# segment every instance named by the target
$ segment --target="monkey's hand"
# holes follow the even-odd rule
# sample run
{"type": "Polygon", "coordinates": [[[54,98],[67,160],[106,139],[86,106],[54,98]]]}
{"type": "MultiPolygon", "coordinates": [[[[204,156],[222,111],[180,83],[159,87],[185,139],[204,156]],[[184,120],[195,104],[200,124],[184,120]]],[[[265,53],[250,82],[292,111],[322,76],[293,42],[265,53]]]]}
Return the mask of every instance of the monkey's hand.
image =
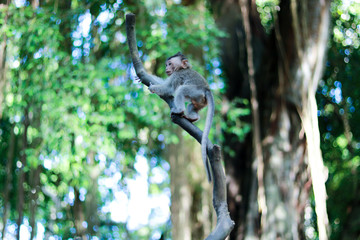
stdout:
{"type": "Polygon", "coordinates": [[[140,83],[143,81],[136,75],[134,78],[134,80],[140,83]]]}
{"type": "Polygon", "coordinates": [[[149,88],[150,92],[155,93],[161,97],[172,96],[173,91],[172,88],[168,87],[167,85],[161,84],[153,84],[149,86],[149,88]]]}
{"type": "Polygon", "coordinates": [[[149,89],[151,93],[155,93],[160,96],[164,96],[168,94],[165,93],[167,92],[163,90],[167,89],[162,85],[158,84],[150,84],[149,89]]]}
{"type": "Polygon", "coordinates": [[[152,85],[150,82],[149,91],[152,93],[156,93],[156,85],[152,85]]]}

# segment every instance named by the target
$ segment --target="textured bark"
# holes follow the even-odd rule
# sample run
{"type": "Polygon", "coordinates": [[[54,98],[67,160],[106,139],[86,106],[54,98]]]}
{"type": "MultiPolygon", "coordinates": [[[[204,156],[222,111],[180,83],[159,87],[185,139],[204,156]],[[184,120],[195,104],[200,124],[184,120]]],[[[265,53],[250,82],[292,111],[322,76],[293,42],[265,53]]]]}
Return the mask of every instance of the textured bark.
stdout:
{"type": "MultiPolygon", "coordinates": [[[[240,0],[240,7],[243,19],[243,23],[245,36],[245,43],[247,55],[248,76],[248,80],[250,89],[250,98],[252,117],[253,134],[252,138],[253,146],[253,176],[257,176],[258,189],[257,190],[257,198],[259,207],[259,212],[261,212],[261,217],[260,226],[266,226],[266,216],[267,212],[266,199],[264,185],[264,160],[261,142],[260,127],[259,106],[257,94],[257,89],[255,81],[254,55],[253,52],[254,52],[252,44],[252,36],[250,24],[250,18],[249,9],[246,0],[240,0]]],[[[252,223],[251,219],[255,212],[255,201],[250,201],[251,206],[250,210],[247,215],[250,220],[246,230],[247,235],[254,236],[255,234],[255,228],[252,223]]],[[[253,178],[252,183],[251,193],[253,198],[255,195],[255,178],[253,178]]]]}
{"type": "MultiPolygon", "coordinates": [[[[256,166],[252,166],[253,152],[252,143],[252,139],[250,135],[241,143],[235,135],[224,133],[225,144],[236,154],[232,155],[225,151],[224,156],[228,185],[228,200],[231,217],[235,220],[235,227],[230,236],[230,239],[243,239],[245,230],[248,226],[244,223],[252,224],[253,228],[257,227],[257,217],[256,192],[257,188],[256,179],[256,166]]],[[[237,1],[218,1],[210,1],[211,9],[216,22],[219,28],[227,33],[228,37],[220,39],[221,47],[220,49],[222,62],[222,67],[226,76],[226,81],[227,89],[225,98],[231,101],[238,97],[250,99],[249,82],[245,80],[247,73],[247,67],[246,42],[240,6],[237,1]]],[[[254,49],[255,73],[258,72],[259,58],[262,54],[263,44],[261,25],[259,21],[258,16],[254,17],[253,11],[249,11],[250,17],[250,23],[252,34],[252,42],[260,42],[254,49]]],[[[251,118],[242,120],[251,122],[251,118]]],[[[227,121],[225,113],[223,121],[227,121]]]]}
{"type": "Polygon", "coordinates": [[[185,154],[177,155],[173,153],[180,153],[177,151],[179,147],[177,145],[173,145],[168,147],[168,157],[171,168],[170,169],[170,177],[171,199],[171,221],[173,226],[177,226],[172,228],[172,236],[173,240],[191,240],[191,226],[192,224],[190,216],[191,216],[191,189],[187,178],[187,174],[186,167],[188,164],[189,159],[185,159],[185,154]]]}
{"type": "MultiPolygon", "coordinates": [[[[219,145],[213,145],[208,139],[206,146],[213,177],[213,203],[217,217],[217,225],[213,231],[206,239],[210,240],[221,239],[225,239],[230,233],[233,228],[234,224],[229,215],[226,196],[226,184],[224,171],[221,162],[221,153],[219,145]]],[[[135,15],[130,13],[126,15],[126,23],[127,39],[129,46],[130,54],[137,76],[141,79],[142,83],[148,86],[151,84],[156,84],[152,76],[146,72],[140,59],[136,43],[135,30],[135,15]]],[[[178,125],[186,131],[200,143],[202,135],[202,131],[186,119],[176,115],[172,115],[172,121],[178,125]]],[[[162,99],[167,102],[167,103],[171,109],[173,105],[173,97],[163,97],[162,99]]]]}
{"type": "Polygon", "coordinates": [[[178,127],[175,131],[179,139],[179,144],[169,144],[166,149],[165,158],[169,160],[170,166],[171,208],[172,236],[172,240],[180,240],[203,239],[211,232],[212,222],[212,212],[210,207],[211,201],[211,193],[209,184],[203,181],[206,177],[201,159],[201,151],[199,145],[193,139],[185,138],[181,133],[181,131],[178,127]]]}
{"type": "Polygon", "coordinates": [[[232,216],[237,222],[230,239],[242,239],[246,238],[261,239],[304,239],[303,219],[305,204],[309,196],[309,185],[313,184],[319,235],[319,239],[327,239],[327,229],[326,198],[324,168],[321,157],[315,93],[322,71],[329,27],[329,1],[310,1],[284,0],[280,1],[279,11],[275,13],[274,31],[268,36],[264,35],[256,9],[255,1],[232,1],[211,0],[210,2],[214,16],[219,27],[229,33],[229,38],[221,39],[222,47],[222,60],[227,80],[228,89],[226,95],[230,101],[237,97],[250,99],[251,93],[249,83],[252,73],[249,54],[253,48],[253,59],[260,124],[253,124],[253,135],[247,137],[246,141],[241,143],[232,135],[226,136],[226,144],[237,152],[234,157],[225,153],[225,165],[229,180],[229,208],[232,216]],[[264,172],[258,162],[254,160],[253,149],[260,147],[254,144],[261,144],[261,150],[264,157],[264,172]],[[248,14],[251,31],[246,30],[244,10],[239,9],[242,4],[248,14]],[[257,127],[260,127],[261,142],[255,140],[257,127]],[[251,34],[251,46],[247,44],[251,34]],[[263,181],[264,192],[260,189],[263,181]]]}

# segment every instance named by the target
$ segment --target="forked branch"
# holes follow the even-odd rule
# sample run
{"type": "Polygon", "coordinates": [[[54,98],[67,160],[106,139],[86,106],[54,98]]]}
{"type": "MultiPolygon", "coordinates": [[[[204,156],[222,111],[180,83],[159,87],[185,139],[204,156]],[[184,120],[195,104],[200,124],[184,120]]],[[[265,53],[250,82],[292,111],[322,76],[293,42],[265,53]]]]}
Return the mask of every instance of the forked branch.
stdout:
{"type": "MultiPolygon", "coordinates": [[[[210,162],[213,179],[213,205],[217,215],[217,224],[214,230],[205,240],[223,240],[229,235],[233,228],[234,224],[229,215],[227,203],[225,176],[221,162],[221,151],[220,146],[212,144],[210,141],[207,141],[207,152],[210,162]]],[[[153,76],[147,73],[139,57],[135,34],[135,15],[131,13],[126,15],[126,25],[127,39],[132,60],[137,76],[140,78],[141,82],[147,86],[157,83],[153,76]]],[[[172,121],[181,127],[200,143],[203,133],[201,130],[186,119],[178,115],[172,115],[172,121]]],[[[170,108],[173,106],[173,97],[162,97],[163,100],[166,101],[170,108]]]]}

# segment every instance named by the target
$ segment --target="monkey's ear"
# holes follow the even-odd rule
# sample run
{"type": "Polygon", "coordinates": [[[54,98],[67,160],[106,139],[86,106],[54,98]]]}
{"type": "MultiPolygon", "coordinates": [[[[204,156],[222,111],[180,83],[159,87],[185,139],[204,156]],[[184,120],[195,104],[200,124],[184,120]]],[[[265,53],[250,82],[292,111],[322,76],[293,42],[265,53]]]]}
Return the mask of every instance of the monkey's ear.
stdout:
{"type": "Polygon", "coordinates": [[[182,65],[183,69],[186,69],[190,67],[190,65],[187,59],[183,59],[185,60],[182,60],[182,65]]]}

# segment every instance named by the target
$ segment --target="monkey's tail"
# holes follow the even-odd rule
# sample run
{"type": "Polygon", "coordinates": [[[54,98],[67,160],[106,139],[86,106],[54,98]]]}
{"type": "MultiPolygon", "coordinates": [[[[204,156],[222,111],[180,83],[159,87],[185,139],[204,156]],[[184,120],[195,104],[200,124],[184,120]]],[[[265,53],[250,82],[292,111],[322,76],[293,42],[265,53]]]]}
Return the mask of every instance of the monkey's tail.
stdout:
{"type": "Polygon", "coordinates": [[[211,167],[209,162],[207,159],[207,150],[208,136],[211,128],[214,115],[215,105],[213,96],[210,90],[205,91],[205,96],[207,100],[208,104],[207,114],[206,121],[202,137],[201,144],[202,158],[205,166],[208,179],[209,182],[213,181],[212,180],[211,171],[211,167]]]}

